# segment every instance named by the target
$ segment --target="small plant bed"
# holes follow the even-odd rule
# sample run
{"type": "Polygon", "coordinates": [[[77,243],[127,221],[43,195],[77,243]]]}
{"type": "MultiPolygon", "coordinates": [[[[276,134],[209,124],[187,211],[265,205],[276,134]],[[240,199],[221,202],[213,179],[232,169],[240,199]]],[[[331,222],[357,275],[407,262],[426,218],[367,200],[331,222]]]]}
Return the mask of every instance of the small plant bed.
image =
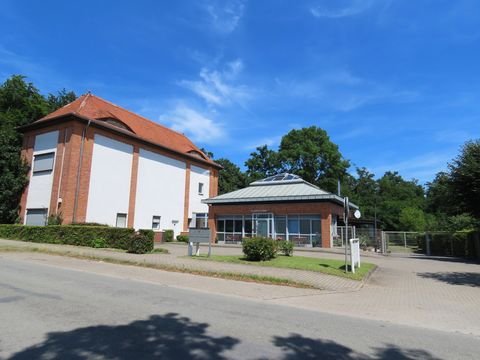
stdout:
{"type": "Polygon", "coordinates": [[[155,248],[151,251],[151,254],[160,254],[158,253],[165,254],[169,254],[169,251],[168,250],[163,248],[157,248],[159,247],[155,248]]]}
{"type": "Polygon", "coordinates": [[[345,265],[343,260],[325,259],[309,257],[295,256],[288,256],[280,255],[270,260],[264,261],[249,261],[242,255],[213,255],[207,258],[205,254],[198,257],[191,257],[197,259],[240,264],[261,266],[293,269],[311,271],[357,280],[362,280],[372,270],[376,267],[374,264],[368,263],[362,263],[360,268],[356,269],[356,273],[354,274],[350,272],[345,273],[344,269],[345,265]]]}

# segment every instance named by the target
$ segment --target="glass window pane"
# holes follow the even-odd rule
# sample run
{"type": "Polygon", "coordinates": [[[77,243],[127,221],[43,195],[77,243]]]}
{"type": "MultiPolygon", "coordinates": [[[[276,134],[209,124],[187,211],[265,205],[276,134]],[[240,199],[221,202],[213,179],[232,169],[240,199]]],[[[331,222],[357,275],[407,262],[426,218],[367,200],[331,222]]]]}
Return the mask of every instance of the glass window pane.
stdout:
{"type": "Polygon", "coordinates": [[[245,219],[245,233],[252,233],[252,220],[250,219],[245,219]]]}
{"type": "Polygon", "coordinates": [[[289,233],[293,234],[294,233],[299,233],[299,224],[298,219],[289,219],[288,222],[288,229],[289,233]]]}
{"type": "Polygon", "coordinates": [[[242,220],[235,220],[234,223],[234,231],[237,232],[241,233],[242,231],[242,220]]]}
{"type": "Polygon", "coordinates": [[[234,223],[233,220],[227,220],[225,221],[226,223],[226,230],[224,231],[229,232],[233,232],[234,227],[234,223]]]}
{"type": "Polygon", "coordinates": [[[319,234],[320,232],[320,220],[312,220],[312,234],[319,234]]]}
{"type": "Polygon", "coordinates": [[[303,234],[310,234],[310,220],[308,219],[300,219],[300,233],[303,234]]]}
{"type": "Polygon", "coordinates": [[[116,227],[118,227],[125,228],[127,225],[127,214],[123,213],[117,213],[116,223],[116,227]]]}
{"type": "Polygon", "coordinates": [[[224,234],[222,233],[217,233],[217,240],[220,241],[224,241],[224,234]]]}
{"type": "Polygon", "coordinates": [[[27,209],[26,220],[26,225],[37,226],[42,226],[46,225],[47,219],[47,209],[27,209]]]}
{"type": "Polygon", "coordinates": [[[217,231],[220,232],[224,232],[225,228],[225,221],[223,220],[218,220],[217,223],[217,231]]]}
{"type": "Polygon", "coordinates": [[[34,162],[33,171],[34,173],[39,172],[49,171],[53,170],[54,154],[56,153],[51,153],[36,155],[34,157],[34,162]]]}
{"type": "Polygon", "coordinates": [[[286,232],[286,222],[285,218],[275,218],[275,232],[278,234],[285,234],[286,232]]]}

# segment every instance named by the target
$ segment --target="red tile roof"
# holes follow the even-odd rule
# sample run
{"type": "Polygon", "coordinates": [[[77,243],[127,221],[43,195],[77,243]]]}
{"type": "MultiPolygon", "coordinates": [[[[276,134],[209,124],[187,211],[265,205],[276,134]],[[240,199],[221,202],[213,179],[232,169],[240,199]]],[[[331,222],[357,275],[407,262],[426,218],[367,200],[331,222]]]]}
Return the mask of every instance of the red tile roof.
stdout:
{"type": "MultiPolygon", "coordinates": [[[[201,150],[197,147],[184,135],[118,106],[92,94],[88,93],[81,96],[74,101],[40,119],[34,123],[37,123],[54,118],[58,118],[67,115],[78,115],[92,120],[113,119],[120,121],[125,125],[139,137],[150,142],[173,150],[185,154],[193,151],[202,154],[201,150]]],[[[213,161],[204,155],[204,159],[213,164],[213,161]]]]}

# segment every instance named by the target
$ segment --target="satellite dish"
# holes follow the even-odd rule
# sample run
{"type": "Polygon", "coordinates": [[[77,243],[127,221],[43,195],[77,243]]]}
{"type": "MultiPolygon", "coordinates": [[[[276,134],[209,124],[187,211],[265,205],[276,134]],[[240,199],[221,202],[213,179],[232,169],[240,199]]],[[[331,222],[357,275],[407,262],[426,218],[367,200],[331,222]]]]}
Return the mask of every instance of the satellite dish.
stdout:
{"type": "Polygon", "coordinates": [[[354,217],[357,219],[359,219],[361,216],[361,212],[358,210],[357,209],[354,213],[354,217]]]}

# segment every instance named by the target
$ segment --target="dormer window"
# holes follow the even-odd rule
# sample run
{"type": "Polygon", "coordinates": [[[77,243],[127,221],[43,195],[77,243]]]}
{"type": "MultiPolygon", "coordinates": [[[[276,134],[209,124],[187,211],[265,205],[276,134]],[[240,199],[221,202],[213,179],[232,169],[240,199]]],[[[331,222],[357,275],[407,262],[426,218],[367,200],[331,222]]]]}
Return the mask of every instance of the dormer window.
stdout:
{"type": "Polygon", "coordinates": [[[111,117],[105,117],[107,118],[102,118],[96,119],[102,121],[103,121],[109,124],[117,127],[128,131],[133,132],[128,126],[121,121],[115,118],[111,117]]]}

